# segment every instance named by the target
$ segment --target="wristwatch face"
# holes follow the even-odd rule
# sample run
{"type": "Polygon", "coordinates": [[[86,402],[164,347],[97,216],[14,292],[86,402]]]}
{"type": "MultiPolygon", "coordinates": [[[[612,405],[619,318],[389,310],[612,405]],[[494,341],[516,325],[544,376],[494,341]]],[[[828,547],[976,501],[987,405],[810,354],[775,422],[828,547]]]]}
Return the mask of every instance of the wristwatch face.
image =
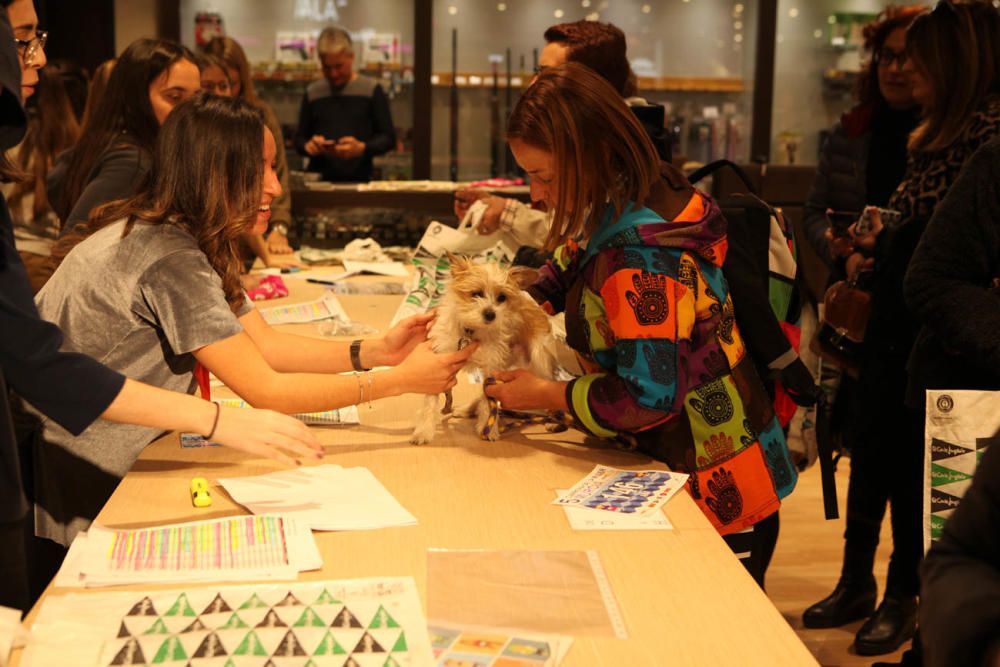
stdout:
{"type": "Polygon", "coordinates": [[[277,223],[272,227],[272,232],[277,232],[284,236],[288,236],[288,227],[283,223],[277,223]]]}

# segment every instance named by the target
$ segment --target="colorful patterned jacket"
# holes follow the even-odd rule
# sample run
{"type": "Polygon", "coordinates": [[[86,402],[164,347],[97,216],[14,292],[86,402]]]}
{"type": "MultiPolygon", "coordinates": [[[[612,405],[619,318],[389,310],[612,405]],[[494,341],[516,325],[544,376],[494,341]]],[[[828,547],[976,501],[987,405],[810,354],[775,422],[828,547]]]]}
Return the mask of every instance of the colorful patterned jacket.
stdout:
{"type": "Polygon", "coordinates": [[[689,490],[695,501],[722,535],[743,530],[772,514],[795,486],[797,473],[789,458],[784,436],[738,331],[728,287],[721,270],[727,247],[725,219],[714,201],[691,187],[680,173],[664,164],[661,177],[643,208],[632,206],[616,221],[610,208],[585,248],[571,241],[560,247],[528,292],[551,313],[566,311],[567,340],[589,372],[568,384],[567,401],[578,426],[599,437],[619,439],[666,463],[673,470],[690,474],[689,490]]]}

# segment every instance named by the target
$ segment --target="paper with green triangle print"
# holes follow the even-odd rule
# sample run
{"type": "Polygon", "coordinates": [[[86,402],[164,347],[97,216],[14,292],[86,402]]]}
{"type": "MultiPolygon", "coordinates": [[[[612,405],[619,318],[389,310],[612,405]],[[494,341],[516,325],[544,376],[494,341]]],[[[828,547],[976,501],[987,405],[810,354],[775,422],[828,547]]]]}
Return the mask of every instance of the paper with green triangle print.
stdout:
{"type": "Polygon", "coordinates": [[[175,616],[180,615],[193,617],[197,616],[188,599],[186,593],[182,593],[164,615],[167,616],[175,616]]]}
{"type": "Polygon", "coordinates": [[[924,493],[924,546],[926,551],[940,537],[945,523],[960,503],[972,482],[977,467],[986,449],[1000,441],[1000,392],[959,390],[928,390],[926,394],[924,493]]]}
{"type": "Polygon", "coordinates": [[[279,667],[295,667],[356,664],[362,667],[408,667],[433,664],[426,622],[413,578],[403,577],[252,585],[191,587],[151,592],[122,592],[59,596],[44,600],[37,621],[55,627],[54,618],[77,618],[85,630],[75,631],[73,647],[46,640],[38,643],[38,664],[97,665],[161,665],[167,667],[259,667],[269,663],[279,667]],[[51,649],[57,657],[44,657],[51,649]]]}

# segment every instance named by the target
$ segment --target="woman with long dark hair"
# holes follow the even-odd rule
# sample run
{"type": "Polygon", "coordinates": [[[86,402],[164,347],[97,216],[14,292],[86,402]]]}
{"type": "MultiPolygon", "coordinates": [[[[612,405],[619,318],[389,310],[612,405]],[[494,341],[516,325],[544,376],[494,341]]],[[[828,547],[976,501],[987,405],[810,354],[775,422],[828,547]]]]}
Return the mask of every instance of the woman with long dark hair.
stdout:
{"type": "Polygon", "coordinates": [[[244,51],[238,42],[230,37],[213,37],[204,48],[206,54],[219,59],[226,67],[232,95],[248,102],[262,111],[266,125],[274,137],[278,147],[276,162],[276,170],[283,192],[272,204],[272,216],[265,245],[264,239],[258,237],[249,239],[252,251],[266,260],[271,255],[281,255],[291,253],[292,249],[288,242],[288,230],[291,223],[291,192],[288,181],[288,166],[284,146],[284,139],[280,124],[271,107],[257,96],[254,86],[249,62],[244,51]]]}
{"type": "MultiPolygon", "coordinates": [[[[431,314],[409,318],[387,332],[386,337],[347,344],[279,333],[266,324],[241,289],[238,243],[246,232],[259,233],[268,223],[271,202],[282,192],[273,168],[277,147],[258,110],[239,99],[199,95],[177,106],[160,131],[147,186],[131,198],[107,204],[95,211],[83,232],[61,240],[52,256],[63,261],[37,299],[41,315],[65,328],[69,348],[101,358],[109,367],[128,373],[152,385],[189,393],[196,386],[192,372],[198,361],[252,405],[290,413],[321,411],[408,392],[438,393],[454,385],[456,374],[472,351],[435,355],[424,341],[431,314]],[[351,376],[338,373],[393,365],[391,369],[351,376]]],[[[45,424],[43,443],[37,450],[36,533],[65,545],[91,521],[142,450],[160,432],[97,421],[81,437],[73,438],[50,421],[45,424]]]]}
{"type": "Polygon", "coordinates": [[[95,206],[132,195],[148,173],[153,148],[160,127],[174,106],[200,90],[200,74],[193,54],[183,46],[167,40],[145,39],[135,41],[122,53],[112,70],[105,93],[97,99],[77,144],[68,159],[65,170],[54,171],[50,176],[49,197],[62,222],[62,234],[88,219],[95,206]]]}
{"type": "Polygon", "coordinates": [[[529,292],[550,312],[566,312],[568,343],[577,352],[587,374],[568,383],[542,379],[524,369],[496,374],[500,383],[486,389],[510,409],[547,409],[568,411],[584,431],[642,451],[689,476],[691,497],[761,585],[777,538],[780,500],[792,491],[797,481],[782,432],[741,336],[722,269],[727,247],[725,221],[715,201],[692,187],[678,170],[662,162],[642,125],[607,81],[583,65],[569,63],[545,70],[520,98],[508,122],[508,140],[515,158],[531,178],[531,199],[545,204],[563,224],[550,226],[546,247],[555,251],[529,292]]]}

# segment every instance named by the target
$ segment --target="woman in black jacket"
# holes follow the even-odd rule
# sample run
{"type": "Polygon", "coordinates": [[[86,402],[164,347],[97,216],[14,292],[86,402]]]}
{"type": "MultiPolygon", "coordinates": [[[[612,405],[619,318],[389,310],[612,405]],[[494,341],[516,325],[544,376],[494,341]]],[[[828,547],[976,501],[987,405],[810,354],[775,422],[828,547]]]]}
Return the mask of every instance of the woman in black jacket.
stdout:
{"type": "MultiPolygon", "coordinates": [[[[6,202],[0,194],[0,546],[0,604],[26,610],[48,582],[48,567],[59,563],[47,563],[38,550],[40,542],[32,542],[33,522],[25,486],[31,483],[30,470],[20,456],[8,396],[9,388],[76,435],[80,433],[99,417],[169,430],[178,429],[213,435],[213,439],[246,451],[292,463],[292,459],[274,447],[281,447],[294,456],[310,455],[319,458],[317,441],[304,425],[289,417],[270,412],[223,409],[196,398],[131,381],[88,356],[60,350],[64,339],[58,327],[38,317],[26,271],[14,247],[12,227],[6,202]]],[[[26,120],[20,99],[31,94],[45,56],[32,0],[1,0],[0,5],[0,150],[16,145],[24,134],[26,120]]],[[[8,177],[9,166],[0,162],[0,179],[8,177]]]]}
{"type": "MultiPolygon", "coordinates": [[[[807,239],[832,270],[831,280],[844,278],[843,252],[850,249],[850,240],[832,237],[828,210],[849,214],[856,219],[867,203],[884,207],[905,172],[908,137],[919,119],[919,109],[911,93],[908,74],[904,71],[906,30],[914,18],[926,10],[923,6],[889,7],[865,31],[866,46],[873,54],[858,88],[859,104],[849,111],[834,128],[823,147],[817,172],[806,206],[804,221],[807,239]]],[[[856,482],[855,470],[866,462],[863,455],[852,458],[852,480],[849,493],[846,538],[858,534],[866,534],[864,541],[847,539],[840,582],[833,594],[805,610],[803,621],[807,628],[836,627],[869,615],[874,611],[875,601],[872,578],[877,532],[873,543],[867,536],[867,526],[880,526],[885,510],[885,500],[867,498],[856,482]]],[[[842,432],[850,421],[852,395],[856,392],[856,383],[846,374],[842,374],[833,412],[836,430],[842,432]]]]}

